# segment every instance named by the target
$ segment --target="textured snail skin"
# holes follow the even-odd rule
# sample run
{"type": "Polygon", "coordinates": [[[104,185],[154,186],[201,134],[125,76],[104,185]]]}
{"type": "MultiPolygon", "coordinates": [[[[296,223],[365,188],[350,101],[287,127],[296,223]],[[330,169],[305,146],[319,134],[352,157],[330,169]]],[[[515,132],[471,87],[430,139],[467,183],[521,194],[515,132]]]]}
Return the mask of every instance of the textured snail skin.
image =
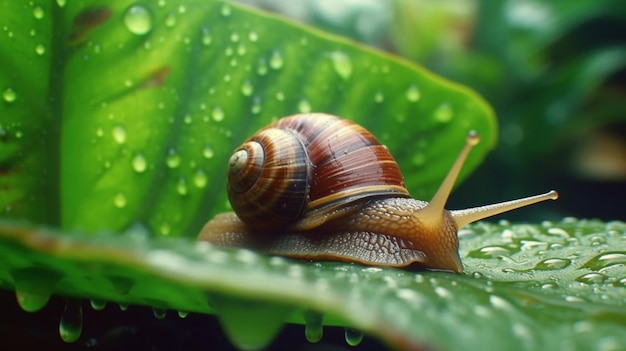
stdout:
{"type": "Polygon", "coordinates": [[[448,211],[444,211],[444,215],[437,228],[427,227],[419,218],[419,212],[427,203],[423,201],[407,198],[376,198],[365,203],[354,212],[307,231],[299,231],[288,229],[273,233],[260,233],[246,225],[232,212],[220,214],[206,224],[200,234],[198,239],[222,246],[241,247],[273,255],[279,255],[294,258],[321,261],[325,260],[351,262],[369,265],[396,267],[416,266],[459,272],[463,270],[458,250],[457,228],[448,211]]]}

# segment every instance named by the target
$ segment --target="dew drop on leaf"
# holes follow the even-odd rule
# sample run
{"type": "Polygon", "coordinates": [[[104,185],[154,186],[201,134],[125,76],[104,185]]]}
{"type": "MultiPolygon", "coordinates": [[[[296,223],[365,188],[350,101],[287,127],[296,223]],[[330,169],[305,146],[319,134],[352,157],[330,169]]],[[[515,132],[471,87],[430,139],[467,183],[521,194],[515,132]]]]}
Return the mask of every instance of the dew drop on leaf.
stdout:
{"type": "Polygon", "coordinates": [[[253,93],[254,89],[252,84],[249,80],[245,80],[242,85],[241,88],[241,93],[245,96],[249,96],[253,93]]]}
{"type": "Polygon", "coordinates": [[[379,91],[375,94],[374,99],[374,101],[377,103],[382,103],[384,100],[384,94],[380,91],[379,91]]]}
{"type": "Polygon", "coordinates": [[[33,10],[33,14],[34,18],[38,19],[42,19],[44,17],[45,13],[42,7],[40,6],[35,6],[33,10]]]}
{"type": "Polygon", "coordinates": [[[257,42],[258,40],[258,34],[255,32],[253,31],[249,33],[248,38],[251,42],[257,42]]]}
{"type": "Polygon", "coordinates": [[[599,273],[591,272],[593,273],[589,273],[579,276],[576,280],[576,281],[587,284],[598,284],[602,283],[606,280],[606,276],[600,273],[599,273]]]}
{"type": "Polygon", "coordinates": [[[41,310],[48,302],[56,284],[61,278],[59,274],[49,269],[32,267],[34,268],[25,268],[16,270],[11,272],[15,286],[15,291],[18,304],[24,311],[31,312],[35,312],[41,310]]]}
{"type": "Polygon", "coordinates": [[[203,29],[202,27],[202,35],[201,40],[203,45],[208,46],[212,43],[212,36],[209,30],[209,29],[204,27],[203,29]]]}
{"type": "Polygon", "coordinates": [[[153,314],[155,318],[161,320],[165,318],[166,317],[167,309],[153,308],[153,314]]]}
{"type": "Polygon", "coordinates": [[[151,30],[152,26],[152,16],[148,9],[144,5],[136,4],[128,8],[124,16],[123,20],[126,27],[131,33],[138,35],[143,35],[147,33],[151,30]]]}
{"type": "Polygon", "coordinates": [[[333,52],[330,56],[332,64],[334,70],[339,76],[345,80],[349,79],[351,77],[353,69],[351,60],[346,54],[339,52],[333,52]]]}
{"type": "Polygon", "coordinates": [[[305,331],[305,336],[308,342],[315,343],[319,342],[322,338],[323,334],[323,314],[313,311],[304,311],[305,331]]]}
{"type": "Polygon", "coordinates": [[[3,98],[5,102],[11,103],[15,102],[17,98],[17,95],[15,91],[11,88],[6,88],[3,92],[3,98]]]}
{"type": "Polygon", "coordinates": [[[257,69],[257,74],[261,76],[265,75],[268,71],[268,67],[266,62],[265,59],[261,58],[260,57],[257,69]]]}
{"type": "Polygon", "coordinates": [[[164,236],[169,236],[171,233],[171,226],[167,223],[162,223],[159,227],[159,233],[164,236]]]}
{"type": "Polygon", "coordinates": [[[436,121],[442,123],[446,123],[451,121],[453,117],[453,111],[451,107],[448,103],[443,103],[437,107],[434,113],[434,117],[436,121]]]}
{"type": "Polygon", "coordinates": [[[553,270],[562,269],[570,265],[571,261],[571,260],[567,259],[557,258],[552,258],[541,261],[534,267],[534,269],[539,270],[553,270]]]}
{"type": "Polygon", "coordinates": [[[230,37],[231,42],[235,43],[239,41],[240,38],[238,33],[234,32],[233,32],[230,37]]]}
{"type": "Polygon", "coordinates": [[[175,26],[176,24],[176,18],[174,14],[171,13],[167,15],[165,22],[166,27],[170,27],[170,28],[175,26]]]}
{"type": "Polygon", "coordinates": [[[177,313],[179,317],[179,318],[183,318],[183,319],[187,317],[188,316],[188,312],[179,310],[178,309],[177,313]]]}
{"type": "Polygon", "coordinates": [[[360,344],[363,338],[363,334],[361,331],[351,328],[345,328],[345,339],[347,344],[351,346],[356,346],[360,344]]]}
{"type": "Polygon", "coordinates": [[[168,168],[173,169],[179,167],[181,160],[180,156],[176,151],[175,149],[171,148],[168,152],[168,154],[166,158],[166,164],[168,168]]]}
{"type": "Polygon", "coordinates": [[[227,17],[231,15],[231,9],[229,5],[224,4],[221,9],[221,15],[225,17],[227,17]]]}
{"type": "Polygon", "coordinates": [[[282,68],[284,64],[284,60],[282,56],[278,51],[274,51],[272,54],[271,59],[270,57],[269,65],[272,69],[277,70],[282,68]]]}
{"type": "Polygon", "coordinates": [[[211,115],[214,121],[219,122],[220,122],[224,120],[224,112],[221,107],[217,106],[216,106],[213,110],[211,115]]]}
{"type": "Polygon", "coordinates": [[[198,170],[194,175],[193,177],[193,181],[194,185],[198,188],[202,188],[206,187],[207,183],[208,180],[206,175],[202,170],[198,170]]]}
{"type": "Polygon", "coordinates": [[[416,102],[421,98],[421,94],[419,88],[416,86],[418,85],[412,84],[408,89],[406,93],[407,100],[411,102],[416,102]]]}
{"type": "Polygon", "coordinates": [[[72,343],[79,339],[82,331],[83,323],[82,303],[78,300],[68,300],[62,313],[59,325],[59,332],[62,340],[68,343],[72,343]]]}
{"type": "Polygon", "coordinates": [[[66,2],[66,0],[56,0],[56,2],[58,6],[58,7],[63,8],[65,6],[66,2]]]}
{"type": "Polygon", "coordinates": [[[240,43],[237,48],[237,53],[240,57],[241,56],[245,55],[247,51],[246,46],[242,43],[240,43]]]}
{"type": "Polygon", "coordinates": [[[105,309],[106,305],[106,301],[102,300],[91,299],[90,302],[91,307],[95,310],[97,311],[101,311],[105,309]]]}
{"type": "Polygon", "coordinates": [[[309,102],[305,99],[302,99],[298,104],[297,108],[300,113],[307,113],[311,112],[311,106],[309,102]]]}
{"type": "Polygon", "coordinates": [[[253,99],[253,103],[251,107],[251,112],[252,114],[256,114],[260,113],[262,109],[261,100],[258,96],[253,99]]]}
{"type": "Polygon", "coordinates": [[[114,197],[113,199],[113,203],[115,207],[119,208],[123,208],[126,206],[127,202],[126,196],[122,193],[117,193],[114,197]]]}
{"type": "Polygon", "coordinates": [[[126,139],[126,133],[125,129],[121,126],[115,126],[112,131],[113,138],[118,144],[122,144],[125,143],[126,139]]]}
{"type": "Polygon", "coordinates": [[[147,161],[143,155],[144,154],[138,153],[133,157],[132,162],[132,167],[134,171],[138,173],[142,173],[146,171],[147,167],[147,161]]]}
{"type": "Polygon", "coordinates": [[[188,189],[186,180],[184,178],[180,178],[176,186],[176,190],[179,195],[184,196],[188,194],[188,189]]]}
{"type": "Polygon", "coordinates": [[[213,148],[209,145],[205,145],[205,146],[202,151],[203,158],[210,159],[214,157],[214,152],[213,148]]]}

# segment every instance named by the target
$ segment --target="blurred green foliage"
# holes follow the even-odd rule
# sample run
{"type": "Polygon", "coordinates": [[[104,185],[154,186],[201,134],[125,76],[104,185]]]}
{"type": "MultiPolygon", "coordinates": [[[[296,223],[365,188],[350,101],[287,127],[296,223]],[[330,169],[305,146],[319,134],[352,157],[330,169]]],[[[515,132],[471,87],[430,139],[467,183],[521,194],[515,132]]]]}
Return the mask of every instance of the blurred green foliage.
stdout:
{"type": "Polygon", "coordinates": [[[443,76],[471,87],[484,96],[495,109],[499,120],[500,141],[483,166],[452,195],[450,207],[455,208],[518,197],[552,188],[559,190],[561,198],[557,205],[539,206],[508,214],[506,218],[530,220],[568,216],[626,219],[624,210],[607,199],[626,196],[626,3],[620,0],[578,1],[493,0],[489,1],[458,0],[330,1],[305,1],[296,6],[275,1],[255,1],[266,9],[274,10],[316,26],[392,52],[421,64],[443,76]]]}

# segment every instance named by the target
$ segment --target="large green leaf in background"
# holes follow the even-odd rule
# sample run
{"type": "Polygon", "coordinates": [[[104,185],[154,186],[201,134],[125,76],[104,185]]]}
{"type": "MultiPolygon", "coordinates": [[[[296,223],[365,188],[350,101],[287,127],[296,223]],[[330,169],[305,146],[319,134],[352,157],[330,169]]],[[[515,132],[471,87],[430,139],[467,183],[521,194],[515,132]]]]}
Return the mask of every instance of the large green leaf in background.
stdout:
{"type": "Polygon", "coordinates": [[[416,197],[431,196],[463,143],[469,129],[478,130],[484,141],[472,154],[465,172],[475,167],[494,141],[495,128],[490,109],[470,91],[446,82],[414,66],[335,38],[294,26],[284,21],[218,2],[192,2],[144,3],[83,1],[64,5],[3,3],[4,36],[0,36],[3,61],[2,84],[6,98],[2,101],[3,161],[7,195],[0,204],[5,216],[91,232],[108,229],[118,233],[137,226],[155,234],[194,236],[208,217],[226,208],[224,165],[232,150],[245,138],[274,118],[306,111],[322,111],[357,120],[376,134],[398,157],[409,187],[416,197]]]}
{"type": "MultiPolygon", "coordinates": [[[[613,350],[624,344],[624,307],[624,223],[567,223],[539,226],[477,225],[461,231],[461,252],[468,274],[422,273],[339,264],[310,264],[265,257],[245,250],[221,249],[158,236],[193,236],[211,215],[227,208],[223,189],[225,161],[236,144],[273,118],[305,111],[324,111],[360,121],[387,144],[405,172],[410,190],[417,197],[428,197],[439,184],[469,129],[477,129],[484,141],[472,154],[465,171],[475,167],[496,138],[490,109],[470,91],[443,81],[412,65],[329,36],[229,4],[203,1],[107,2],[58,1],[46,4],[9,2],[0,3],[0,92],[0,210],[4,218],[28,220],[31,224],[4,219],[0,228],[0,280],[3,287],[16,290],[19,304],[27,311],[42,309],[51,294],[146,305],[158,308],[217,314],[234,342],[243,347],[260,347],[269,342],[285,320],[305,323],[310,340],[319,338],[319,323],[312,318],[324,313],[324,323],[359,328],[402,350],[432,345],[446,349],[470,348],[529,349],[556,347],[613,350]]],[[[61,322],[63,338],[73,341],[80,332],[61,322]]]]}

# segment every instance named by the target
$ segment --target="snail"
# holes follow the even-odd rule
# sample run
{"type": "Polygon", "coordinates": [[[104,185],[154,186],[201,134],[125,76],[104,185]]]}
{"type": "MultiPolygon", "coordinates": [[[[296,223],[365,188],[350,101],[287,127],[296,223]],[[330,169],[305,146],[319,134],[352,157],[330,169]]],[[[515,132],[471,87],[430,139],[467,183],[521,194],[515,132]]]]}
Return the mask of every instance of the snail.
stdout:
{"type": "Polygon", "coordinates": [[[447,211],[444,207],[459,172],[472,147],[480,141],[478,135],[472,132],[468,134],[465,145],[432,200],[428,202],[411,198],[397,163],[384,145],[363,127],[351,121],[324,113],[306,113],[282,118],[261,129],[237,148],[229,160],[227,192],[234,211],[217,215],[204,226],[197,239],[222,246],[247,248],[269,254],[299,259],[344,261],[366,265],[397,267],[419,266],[424,268],[462,272],[463,268],[458,249],[457,230],[467,224],[498,214],[542,201],[559,197],[556,191],[511,201],[468,209],[447,211]]]}

